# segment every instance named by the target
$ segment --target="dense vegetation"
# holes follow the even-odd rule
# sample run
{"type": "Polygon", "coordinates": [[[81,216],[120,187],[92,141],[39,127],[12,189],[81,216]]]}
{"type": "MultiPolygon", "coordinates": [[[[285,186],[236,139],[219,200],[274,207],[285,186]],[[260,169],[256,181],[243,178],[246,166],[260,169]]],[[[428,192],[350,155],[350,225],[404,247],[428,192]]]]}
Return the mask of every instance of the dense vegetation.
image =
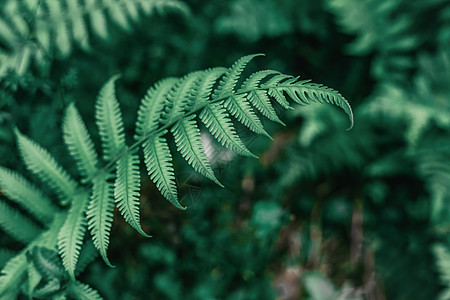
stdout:
{"type": "Polygon", "coordinates": [[[450,4],[445,0],[280,0],[181,1],[143,0],[122,1],[118,0],[6,0],[0,8],[0,224],[1,298],[33,297],[39,299],[80,297],[112,299],[445,299],[450,299],[450,49],[450,4]],[[123,204],[127,196],[116,192],[116,209],[106,204],[107,220],[114,218],[111,228],[97,230],[93,209],[87,207],[87,232],[81,249],[64,256],[68,249],[59,230],[39,239],[34,238],[53,218],[53,227],[63,229],[66,215],[54,211],[69,211],[68,194],[73,182],[67,179],[67,190],[46,177],[29,157],[41,153],[32,140],[47,150],[65,170],[63,178],[75,178],[83,188],[76,198],[87,205],[89,188],[111,194],[116,179],[108,176],[141,173],[141,181],[131,187],[129,212],[123,204]],[[167,88],[169,102],[155,126],[162,128],[153,140],[162,153],[172,152],[173,165],[161,169],[175,171],[175,176],[154,174],[148,145],[142,154],[127,149],[152,130],[142,125],[143,113],[156,90],[167,88]],[[220,136],[208,125],[206,112],[198,110],[235,95],[223,105],[229,110],[244,102],[255,107],[255,114],[234,115],[231,142],[220,136]],[[177,88],[202,80],[213,75],[203,103],[191,103],[193,93],[175,105],[177,88]],[[338,93],[302,80],[307,78],[338,90],[352,105],[355,124],[349,132],[347,115],[334,106],[306,101],[328,101],[349,111],[338,93]],[[206,156],[185,157],[182,131],[202,139],[206,156]],[[293,109],[266,83],[291,83],[306,94],[283,92],[293,109]],[[273,111],[258,108],[254,95],[265,88],[274,101],[273,111]],[[102,125],[101,109],[113,98],[114,126],[102,125]],[[94,143],[84,140],[88,156],[80,155],[77,149],[74,133],[88,132],[94,143]],[[26,182],[32,182],[32,193],[23,188],[19,197],[11,197],[10,181],[26,182]],[[19,202],[38,190],[40,195],[31,208],[19,202]],[[95,167],[97,153],[105,160],[103,177],[95,167]],[[301,79],[280,78],[281,74],[301,75],[301,79]],[[17,277],[7,275],[21,268],[25,271],[17,277]],[[265,53],[265,57],[250,59],[252,53],[265,53]],[[135,166],[120,169],[118,161],[135,166]],[[256,72],[267,68],[281,73],[256,72]],[[135,193],[140,188],[139,205],[135,193]],[[197,109],[201,117],[193,119],[197,109]]]}

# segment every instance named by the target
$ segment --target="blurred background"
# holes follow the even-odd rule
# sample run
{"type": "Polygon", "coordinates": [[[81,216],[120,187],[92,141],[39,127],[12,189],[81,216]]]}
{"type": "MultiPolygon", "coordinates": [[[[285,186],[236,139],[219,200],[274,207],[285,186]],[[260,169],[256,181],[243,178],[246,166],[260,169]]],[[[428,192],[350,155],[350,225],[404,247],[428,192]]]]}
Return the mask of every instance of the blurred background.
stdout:
{"type": "MultiPolygon", "coordinates": [[[[73,0],[23,1],[3,0],[0,9],[0,165],[26,173],[17,152],[12,130],[14,126],[51,151],[64,166],[73,166],[62,142],[60,126],[63,108],[74,100],[92,133],[96,133],[93,109],[98,88],[112,75],[122,73],[123,77],[118,83],[118,97],[131,137],[138,105],[147,88],[160,79],[217,66],[228,66],[239,57],[254,53],[266,53],[249,65],[249,72],[270,69],[312,80],[338,90],[348,99],[354,110],[355,126],[348,132],[345,113],[330,105],[310,105],[279,113],[286,126],[265,122],[273,141],[242,130],[241,134],[249,148],[260,159],[232,156],[204,133],[203,140],[218,178],[227,188],[221,188],[194,174],[180,156],[175,156],[178,183],[185,211],[180,211],[165,201],[148,178],[142,180],[141,216],[144,230],[154,236],[150,239],[142,238],[116,214],[111,236],[110,259],[116,268],[109,268],[100,260],[93,262],[79,278],[98,290],[105,299],[307,299],[311,300],[346,299],[450,299],[450,2],[446,0],[208,0],[164,1],[134,0],[114,6],[115,1],[73,0]]],[[[0,266],[13,254],[7,249],[21,249],[22,245],[3,233],[0,237],[0,266]]]]}

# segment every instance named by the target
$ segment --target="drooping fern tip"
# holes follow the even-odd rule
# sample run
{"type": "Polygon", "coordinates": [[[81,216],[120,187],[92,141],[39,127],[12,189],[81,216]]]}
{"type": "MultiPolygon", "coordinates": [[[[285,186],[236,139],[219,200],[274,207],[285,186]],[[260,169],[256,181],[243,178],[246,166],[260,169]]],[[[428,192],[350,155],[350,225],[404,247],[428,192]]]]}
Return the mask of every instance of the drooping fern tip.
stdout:
{"type": "MultiPolygon", "coordinates": [[[[161,80],[148,89],[139,106],[133,144],[127,145],[123,117],[115,91],[115,82],[121,75],[114,76],[105,83],[98,94],[95,106],[95,118],[100,138],[102,153],[98,154],[82,117],[73,103],[68,106],[62,120],[62,129],[64,143],[78,170],[79,180],[75,179],[49,152],[16,129],[17,145],[24,164],[43,184],[47,185],[60,203],[67,206],[56,207],[50,199],[52,195],[47,195],[22,176],[4,168],[0,168],[0,187],[8,197],[18,205],[35,215],[40,224],[29,223],[37,234],[31,236],[16,236],[17,240],[24,242],[32,240],[28,247],[41,246],[57,250],[74,288],[81,288],[75,280],[79,265],[78,261],[84,245],[86,232],[90,233],[93,244],[107,264],[111,266],[107,254],[115,205],[126,221],[142,235],[149,236],[141,227],[139,205],[141,175],[139,171],[140,159],[138,151],[142,149],[145,164],[150,178],[164,197],[179,209],[186,209],[179,202],[172,155],[168,142],[173,139],[177,151],[195,171],[221,186],[207,157],[201,138],[199,122],[203,123],[212,136],[223,146],[240,155],[256,157],[242,141],[236,130],[233,118],[254,133],[269,136],[260,118],[264,118],[283,124],[276,112],[274,104],[290,110],[290,101],[303,105],[313,102],[330,103],[344,109],[353,127],[353,115],[349,102],[336,91],[330,88],[275,71],[263,70],[244,77],[243,72],[246,66],[252,59],[260,54],[241,57],[229,68],[214,68],[190,73],[181,78],[170,78],[161,80]],[[41,207],[46,207],[45,211],[36,206],[38,202],[41,207]]],[[[25,252],[21,252],[6,265],[0,278],[0,296],[11,291],[10,283],[19,278],[26,278],[27,262],[25,252]]],[[[0,224],[4,228],[13,228],[15,224],[6,224],[16,216],[16,208],[10,207],[0,212],[6,221],[0,224]]],[[[20,231],[5,231],[21,235],[20,231]]]]}

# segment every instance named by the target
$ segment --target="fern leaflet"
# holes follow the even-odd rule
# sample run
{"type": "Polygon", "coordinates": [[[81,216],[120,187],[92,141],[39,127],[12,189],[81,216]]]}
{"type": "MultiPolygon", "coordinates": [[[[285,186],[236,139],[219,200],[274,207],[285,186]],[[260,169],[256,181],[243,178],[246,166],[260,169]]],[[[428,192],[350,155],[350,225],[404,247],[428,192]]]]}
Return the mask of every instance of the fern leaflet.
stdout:
{"type": "Polygon", "coordinates": [[[8,233],[17,240],[23,243],[28,243],[34,239],[41,231],[38,225],[25,216],[16,209],[11,207],[4,202],[0,202],[0,227],[8,233]]]}
{"type": "Polygon", "coordinates": [[[114,190],[114,196],[116,200],[117,207],[127,222],[141,234],[144,236],[149,237],[141,228],[139,214],[139,198],[140,176],[138,165],[139,163],[139,157],[135,153],[131,152],[125,156],[118,160],[116,165],[117,175],[114,190]]]}
{"type": "Polygon", "coordinates": [[[77,187],[76,183],[70,176],[56,161],[49,153],[34,142],[16,130],[17,141],[20,152],[25,164],[29,170],[38,176],[43,181],[48,183],[53,189],[64,205],[70,199],[77,187]]]}
{"type": "Polygon", "coordinates": [[[145,162],[150,178],[156,185],[164,197],[177,207],[181,209],[185,209],[178,201],[178,197],[176,189],[174,171],[172,161],[172,157],[167,142],[166,138],[162,137],[166,132],[162,132],[159,136],[156,136],[149,139],[144,143],[143,148],[145,158],[145,162]]]}
{"type": "Polygon", "coordinates": [[[0,167],[0,187],[9,198],[19,204],[43,223],[49,223],[52,219],[55,212],[56,214],[56,208],[52,205],[50,200],[38,189],[30,183],[23,177],[17,173],[2,167],[0,167]]]}
{"type": "Polygon", "coordinates": [[[82,193],[74,196],[71,207],[68,213],[67,218],[58,235],[58,247],[64,267],[72,278],[75,278],[75,269],[86,229],[86,220],[85,213],[89,198],[87,193],[82,193]]]}
{"type": "Polygon", "coordinates": [[[87,211],[88,227],[92,235],[92,237],[95,247],[99,250],[100,254],[106,263],[110,266],[112,266],[107,257],[107,249],[109,242],[109,236],[112,224],[113,218],[114,201],[113,194],[113,184],[108,181],[110,176],[107,172],[93,179],[93,184],[92,195],[87,211]]]}
{"type": "Polygon", "coordinates": [[[204,151],[199,129],[198,128],[195,119],[195,115],[192,116],[179,121],[171,129],[178,150],[186,161],[194,168],[194,170],[213,181],[220,186],[224,186],[217,180],[211,167],[204,151]]]}
{"type": "Polygon", "coordinates": [[[82,176],[86,179],[90,177],[96,173],[98,160],[97,157],[92,140],[89,136],[85,125],[82,120],[74,104],[70,104],[66,111],[66,113],[63,124],[64,140],[68,148],[69,152],[76,161],[78,169],[82,176]]]}
{"type": "Polygon", "coordinates": [[[200,115],[200,118],[213,135],[222,145],[235,152],[239,154],[252,157],[257,157],[249,151],[240,139],[236,133],[227,112],[220,102],[206,106],[202,111],[200,115]]]}
{"type": "Polygon", "coordinates": [[[173,78],[169,78],[161,81],[156,84],[148,90],[145,96],[142,101],[138,111],[138,117],[136,125],[136,139],[138,140],[146,136],[157,129],[160,121],[160,116],[164,109],[164,106],[166,101],[165,97],[167,93],[171,90],[177,80],[173,78]]]}
{"type": "Polygon", "coordinates": [[[113,159],[125,147],[125,140],[124,127],[118,102],[115,96],[114,82],[120,77],[118,76],[114,76],[106,83],[100,91],[99,94],[96,105],[96,119],[102,141],[103,155],[104,160],[108,161],[113,159]]]}

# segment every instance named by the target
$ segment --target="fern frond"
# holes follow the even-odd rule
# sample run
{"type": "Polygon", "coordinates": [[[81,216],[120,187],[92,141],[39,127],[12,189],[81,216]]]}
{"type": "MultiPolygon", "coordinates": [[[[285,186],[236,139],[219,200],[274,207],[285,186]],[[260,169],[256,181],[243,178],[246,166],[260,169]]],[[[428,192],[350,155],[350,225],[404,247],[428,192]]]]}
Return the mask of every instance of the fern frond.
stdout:
{"type": "MultiPolygon", "coordinates": [[[[83,181],[80,187],[53,158],[50,154],[16,130],[19,149],[28,168],[51,187],[62,200],[72,199],[71,209],[56,214],[52,226],[30,245],[43,246],[47,243],[49,248],[57,247],[64,267],[73,280],[87,226],[91,234],[93,244],[107,264],[111,266],[107,254],[115,202],[127,222],[139,232],[146,236],[139,223],[139,157],[136,152],[140,146],[143,150],[145,163],[149,176],[163,196],[178,208],[185,209],[178,201],[178,197],[172,155],[169,147],[167,133],[172,133],[178,152],[198,172],[221,186],[206,156],[201,140],[197,116],[216,139],[224,146],[237,154],[255,157],[247,148],[237,133],[231,118],[235,118],[256,133],[268,135],[254,108],[263,116],[281,123],[271,102],[273,97],[284,108],[290,108],[287,98],[302,104],[314,102],[327,102],[341,107],[353,123],[353,116],[348,102],[336,91],[272,71],[258,72],[246,78],[242,75],[244,68],[255,55],[240,58],[230,69],[219,68],[195,72],[181,78],[170,78],[159,82],[147,91],[138,110],[136,126],[135,143],[128,147],[125,142],[123,122],[114,87],[117,76],[111,78],[100,90],[96,104],[96,121],[99,128],[105,163],[100,169],[93,143],[79,113],[73,103],[67,108],[63,122],[64,141],[75,160],[83,181]],[[238,82],[244,83],[239,87],[238,82]]],[[[10,173],[0,168],[0,185],[11,182],[10,178],[2,179],[10,173]]],[[[53,292],[58,283],[49,280],[45,292],[53,292]]],[[[15,178],[14,186],[28,186],[25,180],[15,178]]]]}
{"type": "Polygon", "coordinates": [[[52,205],[50,200],[39,190],[23,177],[17,173],[2,167],[0,167],[0,188],[8,198],[20,205],[45,224],[48,224],[56,211],[56,208],[52,205]]]}
{"type": "Polygon", "coordinates": [[[223,188],[223,185],[217,180],[206,156],[203,145],[201,141],[200,131],[195,120],[196,115],[192,115],[177,122],[171,129],[178,150],[186,161],[198,172],[211,180],[223,188]]]}
{"type": "Polygon", "coordinates": [[[77,300],[101,300],[103,299],[98,292],[92,288],[88,285],[77,281],[72,281],[68,287],[68,294],[72,297],[77,300]]]}
{"type": "Polygon", "coordinates": [[[88,221],[88,227],[91,234],[95,246],[99,251],[100,254],[107,265],[112,266],[107,257],[107,250],[109,243],[109,237],[113,219],[114,200],[113,195],[113,184],[107,180],[110,180],[111,175],[107,173],[103,173],[103,174],[94,178],[91,199],[86,213],[88,221]]]}
{"type": "Polygon", "coordinates": [[[185,209],[178,201],[177,188],[176,188],[172,157],[167,142],[166,138],[162,137],[166,132],[162,132],[162,133],[147,140],[143,145],[143,149],[145,158],[145,162],[150,178],[156,185],[164,197],[177,207],[181,209],[185,209]]]}
{"type": "Polygon", "coordinates": [[[28,169],[36,175],[43,181],[49,184],[49,185],[56,193],[62,203],[66,203],[71,197],[77,188],[77,184],[70,176],[56,161],[49,153],[34,142],[22,134],[17,129],[15,130],[18,146],[23,160],[28,169]]]}
{"type": "Polygon", "coordinates": [[[115,95],[114,82],[121,76],[117,75],[107,81],[102,88],[99,93],[96,104],[96,121],[99,128],[99,133],[102,141],[103,157],[106,161],[112,160],[125,146],[125,138],[123,121],[118,102],[115,95]]]}
{"type": "Polygon", "coordinates": [[[149,237],[142,229],[140,224],[139,209],[139,189],[140,185],[139,158],[137,154],[131,152],[117,161],[116,168],[117,175],[114,188],[114,195],[117,207],[127,222],[141,234],[144,236],[149,237]]]}
{"type": "Polygon", "coordinates": [[[152,132],[156,130],[160,121],[160,117],[162,112],[163,112],[166,101],[166,97],[169,92],[176,83],[177,79],[173,78],[168,78],[163,80],[162,80],[149,89],[146,94],[142,101],[138,111],[138,116],[136,126],[136,134],[135,138],[138,140],[152,132]]]}
{"type": "Polygon", "coordinates": [[[33,240],[41,231],[38,225],[30,219],[25,216],[17,210],[11,207],[3,201],[0,201],[0,227],[12,237],[16,240],[26,244],[33,240]]]}
{"type": "Polygon", "coordinates": [[[206,126],[214,137],[224,146],[229,149],[239,154],[252,157],[257,157],[249,151],[244,144],[240,139],[236,133],[229,117],[229,115],[223,107],[221,103],[215,103],[210,105],[209,105],[203,109],[199,116],[202,121],[206,126]]]}
{"type": "Polygon", "coordinates": [[[97,162],[98,164],[97,154],[95,151],[93,143],[88,133],[85,125],[80,116],[78,111],[73,103],[67,108],[63,123],[64,141],[71,155],[75,160],[79,171],[85,180],[93,175],[97,172],[97,162]]]}
{"type": "Polygon", "coordinates": [[[192,134],[199,129],[193,118],[197,115],[216,139],[224,146],[232,151],[242,155],[254,156],[246,147],[237,134],[230,118],[230,114],[252,131],[268,136],[261,122],[251,106],[268,119],[284,124],[277,115],[274,107],[271,102],[271,97],[287,110],[291,107],[286,97],[304,105],[313,102],[327,102],[341,107],[347,114],[352,124],[353,116],[349,104],[338,92],[323,86],[300,80],[296,77],[281,74],[275,71],[263,71],[255,73],[244,79],[242,75],[245,66],[259,54],[246,56],[240,59],[229,69],[219,68],[191,73],[180,79],[172,78],[158,82],[155,86],[149,89],[143,100],[138,112],[137,130],[135,146],[144,142],[144,153],[147,153],[147,162],[153,162],[151,175],[166,198],[170,198],[171,202],[177,203],[176,189],[173,176],[170,152],[167,146],[164,156],[169,169],[159,168],[160,172],[156,172],[155,155],[155,148],[150,146],[158,141],[165,145],[167,141],[162,137],[166,131],[171,130],[174,135],[178,150],[182,155],[194,168],[198,172],[214,181],[212,170],[203,163],[208,161],[198,155],[203,155],[199,148],[185,142],[186,138],[183,127],[190,126],[192,134]],[[242,86],[237,87],[239,81],[243,81],[242,86]],[[164,178],[164,170],[169,178],[164,178]],[[153,160],[148,159],[151,152],[153,160]]]}
{"type": "Polygon", "coordinates": [[[89,197],[87,193],[76,194],[73,198],[71,206],[64,224],[61,228],[58,237],[58,247],[64,267],[68,271],[71,278],[75,277],[74,273],[84,236],[87,222],[86,223],[85,211],[87,207],[89,197]]]}

